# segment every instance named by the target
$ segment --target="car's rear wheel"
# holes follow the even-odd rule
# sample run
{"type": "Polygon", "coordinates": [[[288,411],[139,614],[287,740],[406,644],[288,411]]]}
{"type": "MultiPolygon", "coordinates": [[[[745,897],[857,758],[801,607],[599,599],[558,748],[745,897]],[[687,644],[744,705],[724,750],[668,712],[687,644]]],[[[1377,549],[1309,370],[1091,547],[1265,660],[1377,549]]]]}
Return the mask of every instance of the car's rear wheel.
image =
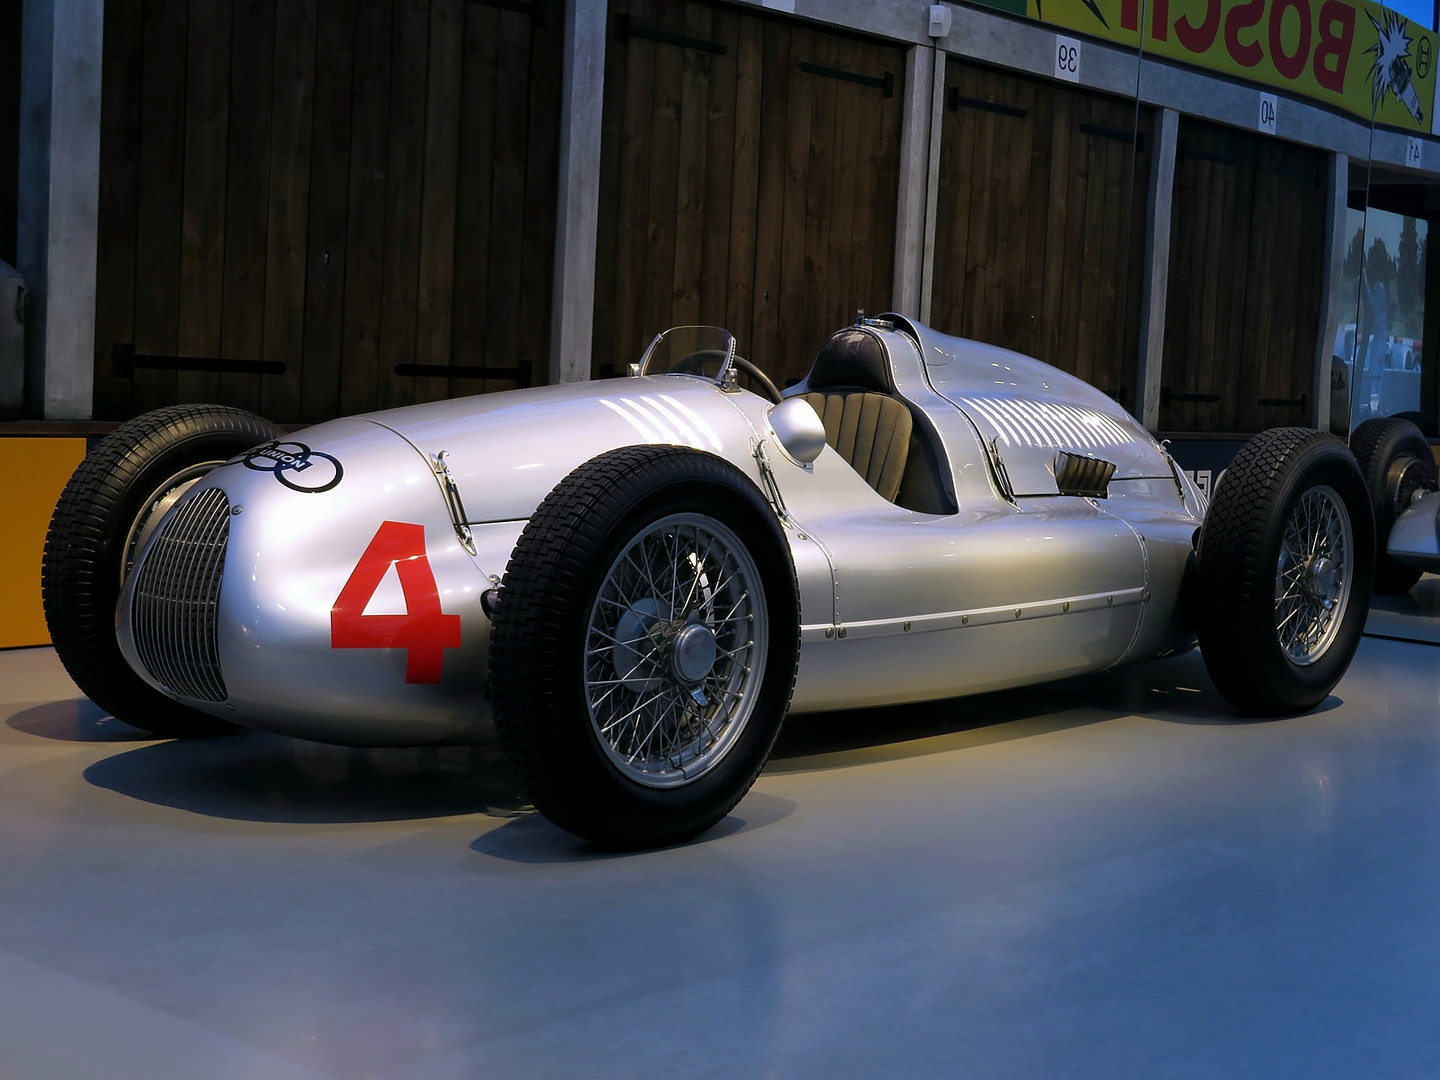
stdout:
{"type": "Polygon", "coordinates": [[[1403,593],[1413,587],[1421,575],[1420,570],[1398,562],[1386,553],[1390,532],[1397,518],[1407,509],[1417,492],[1437,490],[1437,467],[1428,443],[1418,427],[1410,421],[1394,417],[1368,419],[1356,429],[1351,438],[1351,449],[1356,458],[1370,496],[1375,520],[1377,555],[1374,588],[1379,593],[1403,593]]]}
{"type": "Polygon", "coordinates": [[[171,700],[140,679],[122,657],[115,633],[115,613],[120,589],[148,538],[167,512],[199,478],[215,466],[261,442],[283,437],[279,428],[257,416],[232,408],[209,405],[180,405],[147,413],[120,426],[86,457],[63,489],[47,531],[42,564],[42,598],[47,625],[57,654],[75,683],[93,702],[125,722],[163,737],[187,737],[233,732],[234,726],[171,700]]]}
{"type": "Polygon", "coordinates": [[[1310,429],[1290,428],[1261,432],[1242,448],[1218,485],[1202,527],[1196,561],[1195,603],[1198,635],[1206,667],[1220,692],[1242,712],[1274,716],[1306,711],[1323,701],[1348,667],[1360,640],[1368,608],[1375,554],[1368,495],[1354,460],[1336,438],[1310,429]]]}
{"type": "Polygon", "coordinates": [[[489,684],[500,742],[536,808],[562,828],[607,847],[634,848],[678,842],[706,830],[726,816],[751,786],[770,753],[793,689],[798,651],[798,609],[793,565],[775,516],[753,484],[723,459],[681,447],[633,447],[604,454],[575,470],[547,496],[528,523],[511,557],[494,613],[489,684]]]}

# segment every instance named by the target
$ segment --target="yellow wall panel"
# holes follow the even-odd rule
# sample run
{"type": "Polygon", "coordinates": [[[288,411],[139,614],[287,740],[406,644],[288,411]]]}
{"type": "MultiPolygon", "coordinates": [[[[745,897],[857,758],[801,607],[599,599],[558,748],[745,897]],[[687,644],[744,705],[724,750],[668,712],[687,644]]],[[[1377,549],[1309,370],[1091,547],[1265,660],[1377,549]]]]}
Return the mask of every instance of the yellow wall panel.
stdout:
{"type": "Polygon", "coordinates": [[[44,539],[51,514],[65,483],[86,453],[85,438],[0,437],[0,516],[0,642],[0,647],[32,646],[49,644],[41,603],[40,574],[44,539]]]}

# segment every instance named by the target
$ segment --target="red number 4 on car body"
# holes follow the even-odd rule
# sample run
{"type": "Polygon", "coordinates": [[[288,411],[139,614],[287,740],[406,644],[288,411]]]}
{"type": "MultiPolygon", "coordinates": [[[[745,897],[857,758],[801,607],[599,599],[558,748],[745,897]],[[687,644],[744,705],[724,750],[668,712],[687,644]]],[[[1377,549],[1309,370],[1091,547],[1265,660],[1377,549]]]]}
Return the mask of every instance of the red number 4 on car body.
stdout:
{"type": "Polygon", "coordinates": [[[442,613],[437,584],[426,554],[423,525],[388,521],[381,525],[344,585],[331,610],[332,648],[376,648],[391,647],[407,649],[406,683],[438,683],[441,678],[444,649],[461,646],[460,615],[442,613]],[[405,614],[365,614],[365,609],[391,565],[395,566],[405,600],[405,614]]]}

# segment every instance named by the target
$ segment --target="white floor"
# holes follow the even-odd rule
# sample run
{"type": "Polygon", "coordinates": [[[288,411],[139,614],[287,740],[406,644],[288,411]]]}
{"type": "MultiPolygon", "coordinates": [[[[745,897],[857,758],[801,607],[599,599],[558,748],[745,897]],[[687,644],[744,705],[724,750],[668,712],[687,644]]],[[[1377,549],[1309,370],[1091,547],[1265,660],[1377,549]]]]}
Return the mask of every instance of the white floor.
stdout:
{"type": "Polygon", "coordinates": [[[1238,721],[1213,692],[1198,656],[1057,685],[918,708],[794,719],[755,790],[720,828],[680,850],[602,857],[528,812],[495,752],[356,752],[252,734],[197,743],[147,742],[79,698],[49,649],[0,652],[0,1076],[3,1080],[552,1077],[961,1077],[1432,1078],[1440,1075],[1440,647],[1367,637],[1349,675],[1315,715],[1271,722],[1238,721]]]}

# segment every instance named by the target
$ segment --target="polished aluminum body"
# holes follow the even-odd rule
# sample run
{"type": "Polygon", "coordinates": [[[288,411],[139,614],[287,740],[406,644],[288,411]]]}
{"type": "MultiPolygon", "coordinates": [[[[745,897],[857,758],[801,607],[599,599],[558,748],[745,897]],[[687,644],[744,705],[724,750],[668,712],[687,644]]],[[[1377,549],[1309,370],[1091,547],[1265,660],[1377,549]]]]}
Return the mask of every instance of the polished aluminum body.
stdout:
{"type": "MultiPolygon", "coordinates": [[[[1082,382],[1031,359],[890,317],[860,327],[883,346],[895,395],[909,406],[952,512],[920,512],[886,501],[829,446],[812,455],[816,429],[796,400],[779,405],[702,374],[667,374],[515,391],[392,410],[318,425],[226,464],[198,481],[151,535],[123,592],[116,620],[123,652],[142,678],[199,709],[250,726],[348,745],[416,745],[481,741],[489,736],[487,681],[490,625],[481,598],[500,583],[518,535],[542,498],[578,465],[612,448],[645,443],[689,446],[729,460],[767,496],[784,528],[800,591],[802,645],[792,710],[804,711],[929,699],[1024,684],[1162,656],[1194,644],[1178,604],[1204,499],[1154,439],[1114,402],[1082,382]],[[172,625],[154,615],[175,598],[141,594],[145,563],[163,548],[181,511],[208,491],[222,492],[231,513],[213,622],[224,700],[190,693],[137,644],[172,625]],[[1105,499],[1061,494],[1054,477],[1060,454],[1099,458],[1116,466],[1105,499]]],[[[169,648],[177,664],[196,652],[196,642],[176,639],[169,648]]]]}

